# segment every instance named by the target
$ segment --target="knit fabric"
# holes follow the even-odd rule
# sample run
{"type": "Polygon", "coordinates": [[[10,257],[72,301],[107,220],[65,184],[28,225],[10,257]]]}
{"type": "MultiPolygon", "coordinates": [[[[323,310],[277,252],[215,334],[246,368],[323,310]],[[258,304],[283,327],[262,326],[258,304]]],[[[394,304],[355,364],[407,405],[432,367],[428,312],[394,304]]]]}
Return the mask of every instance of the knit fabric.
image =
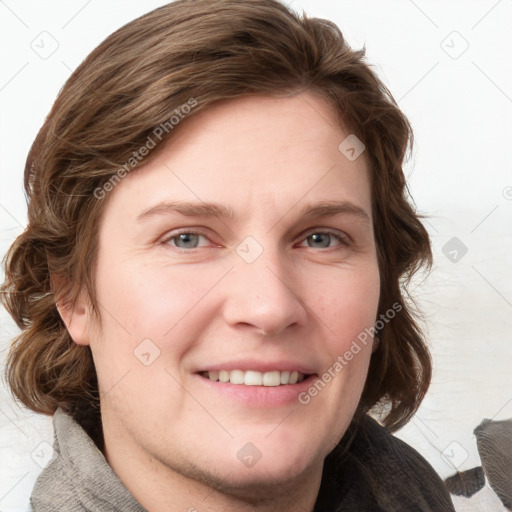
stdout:
{"type": "Polygon", "coordinates": [[[31,498],[31,504],[34,512],[54,512],[58,511],[73,512],[144,512],[145,510],[135,499],[114,473],[101,452],[82,428],[73,418],[59,409],[55,413],[53,421],[55,433],[54,447],[55,451],[54,457],[39,476],[34,487],[31,498]]]}

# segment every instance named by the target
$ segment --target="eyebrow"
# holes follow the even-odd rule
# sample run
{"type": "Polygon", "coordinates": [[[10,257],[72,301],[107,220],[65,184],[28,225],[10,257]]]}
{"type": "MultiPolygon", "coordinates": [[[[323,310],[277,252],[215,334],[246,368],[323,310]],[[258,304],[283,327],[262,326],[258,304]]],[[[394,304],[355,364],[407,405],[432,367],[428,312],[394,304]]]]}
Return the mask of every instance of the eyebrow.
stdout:
{"type": "Polygon", "coordinates": [[[356,216],[369,223],[371,219],[364,209],[349,201],[340,201],[338,202],[324,202],[314,205],[306,205],[302,210],[300,214],[303,217],[312,219],[327,216],[333,216],[341,214],[348,214],[356,216]]]}
{"type": "Polygon", "coordinates": [[[209,217],[233,219],[235,215],[234,211],[230,208],[217,203],[207,202],[172,202],[164,201],[144,211],[137,216],[137,221],[142,222],[154,216],[163,214],[178,213],[184,216],[193,217],[209,217]]]}
{"type": "MultiPolygon", "coordinates": [[[[136,217],[138,222],[143,222],[154,216],[176,213],[189,217],[210,217],[222,219],[234,219],[236,216],[234,210],[229,207],[213,202],[184,202],[180,201],[174,202],[164,201],[153,206],[145,210],[136,217]]],[[[320,217],[333,216],[341,214],[348,214],[356,216],[369,223],[371,219],[364,209],[349,201],[338,201],[336,202],[323,202],[311,205],[307,205],[300,211],[299,216],[309,219],[314,219],[320,217]]]]}

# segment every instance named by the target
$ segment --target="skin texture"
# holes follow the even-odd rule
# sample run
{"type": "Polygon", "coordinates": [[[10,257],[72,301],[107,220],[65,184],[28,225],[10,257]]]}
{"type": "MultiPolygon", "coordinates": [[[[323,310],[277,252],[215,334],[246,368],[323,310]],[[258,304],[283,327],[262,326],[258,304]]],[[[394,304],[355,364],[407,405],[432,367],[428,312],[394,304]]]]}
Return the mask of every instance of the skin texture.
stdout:
{"type": "Polygon", "coordinates": [[[345,433],[359,401],[366,377],[372,348],[368,343],[307,406],[290,399],[282,401],[281,388],[245,388],[244,395],[228,394],[197,373],[217,365],[234,370],[242,359],[246,364],[291,364],[320,376],[364,329],[375,324],[379,294],[379,276],[372,223],[369,176],[364,154],[351,162],[337,148],[350,132],[339,127],[329,106],[320,98],[308,93],[285,98],[249,97],[221,103],[185,121],[156,159],[127,176],[110,194],[100,227],[98,257],[95,275],[101,325],[96,322],[85,297],[62,315],[75,342],[91,346],[99,380],[107,461],[139,502],[150,511],[171,510],[312,510],[319,489],[323,460],[345,433]],[[233,218],[186,216],[161,208],[146,216],[142,213],[165,201],[215,202],[233,210],[233,218]],[[344,213],[308,219],[302,212],[308,205],[349,202],[367,214],[344,213]],[[176,235],[182,231],[202,234],[184,244],[176,235]],[[260,459],[250,466],[241,462],[239,453],[248,454],[260,459]],[[331,237],[310,238],[310,234],[333,232],[331,237]]]}

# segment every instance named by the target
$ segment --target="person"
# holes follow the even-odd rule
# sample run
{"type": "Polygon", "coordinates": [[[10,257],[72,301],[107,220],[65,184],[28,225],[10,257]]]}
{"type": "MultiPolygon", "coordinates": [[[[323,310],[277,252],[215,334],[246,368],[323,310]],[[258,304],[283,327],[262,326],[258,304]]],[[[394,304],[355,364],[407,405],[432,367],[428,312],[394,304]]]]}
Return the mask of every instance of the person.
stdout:
{"type": "Polygon", "coordinates": [[[412,129],[390,94],[365,61],[364,51],[351,49],[334,23],[297,14],[275,0],[180,0],[157,9],[123,26],[97,47],[67,80],[29,153],[25,171],[29,224],[8,251],[2,301],[21,329],[9,352],[6,377],[15,396],[32,411],[54,416],[55,454],[34,486],[31,501],[34,511],[209,511],[400,511],[453,511],[447,489],[429,464],[413,449],[391,434],[411,420],[430,384],[431,364],[428,348],[405,295],[407,278],[432,260],[428,235],[408,198],[402,167],[412,140],[412,129]]]}

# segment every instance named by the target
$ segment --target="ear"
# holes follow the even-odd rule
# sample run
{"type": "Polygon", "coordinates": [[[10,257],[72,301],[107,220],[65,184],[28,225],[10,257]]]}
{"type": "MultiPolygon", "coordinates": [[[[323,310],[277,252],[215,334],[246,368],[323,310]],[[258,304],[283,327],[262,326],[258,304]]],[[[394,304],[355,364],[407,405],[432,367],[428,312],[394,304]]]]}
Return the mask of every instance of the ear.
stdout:
{"type": "Polygon", "coordinates": [[[91,317],[91,313],[88,301],[85,298],[82,292],[74,304],[61,302],[57,303],[57,308],[62,319],[71,337],[76,344],[81,345],[90,345],[89,333],[89,329],[91,317]]]}
{"type": "MultiPolygon", "coordinates": [[[[74,342],[79,345],[90,345],[89,334],[89,330],[91,317],[91,311],[87,295],[84,291],[81,291],[78,297],[74,303],[68,301],[63,297],[55,303],[60,316],[74,342]]],[[[62,290],[64,285],[63,278],[52,275],[51,281],[55,296],[58,297],[57,290],[62,290]]]]}

